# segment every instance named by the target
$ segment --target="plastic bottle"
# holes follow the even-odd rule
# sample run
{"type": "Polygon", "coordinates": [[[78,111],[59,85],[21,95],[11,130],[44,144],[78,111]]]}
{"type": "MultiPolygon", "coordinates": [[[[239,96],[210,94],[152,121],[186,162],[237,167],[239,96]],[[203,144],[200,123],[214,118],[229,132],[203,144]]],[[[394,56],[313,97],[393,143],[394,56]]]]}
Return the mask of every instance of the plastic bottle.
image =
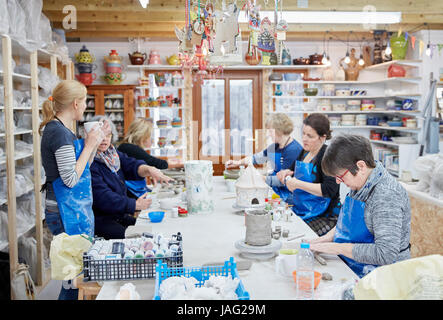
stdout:
{"type": "Polygon", "coordinates": [[[296,295],[297,299],[306,300],[312,300],[314,292],[314,272],[313,268],[314,262],[314,256],[310,249],[309,243],[301,243],[300,250],[297,255],[296,260],[296,266],[297,264],[296,273],[296,295]]]}

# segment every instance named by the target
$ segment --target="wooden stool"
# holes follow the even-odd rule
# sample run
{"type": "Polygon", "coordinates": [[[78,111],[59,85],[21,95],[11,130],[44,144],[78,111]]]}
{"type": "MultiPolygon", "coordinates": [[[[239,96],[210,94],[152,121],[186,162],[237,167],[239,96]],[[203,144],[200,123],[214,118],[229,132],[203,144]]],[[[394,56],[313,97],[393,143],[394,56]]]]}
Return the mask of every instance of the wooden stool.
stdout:
{"type": "Polygon", "coordinates": [[[78,300],[95,300],[96,296],[100,293],[101,287],[97,282],[84,282],[83,279],[84,279],[82,274],[80,276],[74,279],[74,286],[79,289],[78,296],[78,300]]]}

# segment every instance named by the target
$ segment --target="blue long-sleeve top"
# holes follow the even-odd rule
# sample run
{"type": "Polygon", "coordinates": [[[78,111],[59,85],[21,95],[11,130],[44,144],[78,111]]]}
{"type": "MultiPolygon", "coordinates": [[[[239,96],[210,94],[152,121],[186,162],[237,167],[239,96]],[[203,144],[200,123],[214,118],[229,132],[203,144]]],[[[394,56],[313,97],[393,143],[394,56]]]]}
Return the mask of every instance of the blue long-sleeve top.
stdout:
{"type": "Polygon", "coordinates": [[[297,159],[300,153],[303,149],[301,145],[295,140],[294,140],[282,149],[275,143],[270,145],[264,150],[260,152],[253,155],[252,160],[254,165],[258,164],[262,164],[266,162],[266,161],[270,161],[272,167],[274,171],[274,175],[268,175],[266,178],[266,182],[269,186],[274,187],[284,186],[278,179],[275,174],[276,173],[281,170],[290,169],[293,165],[297,159]],[[280,170],[277,170],[275,159],[271,159],[271,154],[275,153],[281,153],[282,161],[280,170]]]}
{"type": "Polygon", "coordinates": [[[125,180],[140,180],[145,178],[139,176],[137,172],[140,165],[146,164],[143,160],[138,160],[129,157],[124,153],[117,151],[120,158],[120,170],[114,173],[103,163],[95,160],[90,167],[92,180],[93,206],[94,215],[99,216],[112,216],[116,218],[125,214],[134,214],[135,210],[136,200],[127,196],[127,188],[125,184],[125,180]]]}

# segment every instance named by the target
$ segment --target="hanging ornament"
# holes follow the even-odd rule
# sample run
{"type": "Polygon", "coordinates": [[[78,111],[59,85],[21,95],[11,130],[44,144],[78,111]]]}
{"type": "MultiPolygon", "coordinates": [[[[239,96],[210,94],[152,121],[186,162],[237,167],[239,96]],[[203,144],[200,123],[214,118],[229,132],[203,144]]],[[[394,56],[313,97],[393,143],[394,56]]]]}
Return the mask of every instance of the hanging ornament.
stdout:
{"type": "Polygon", "coordinates": [[[415,49],[415,45],[416,37],[415,36],[411,36],[411,40],[412,48],[415,49]]]}
{"type": "Polygon", "coordinates": [[[424,45],[424,43],[421,39],[419,42],[419,55],[421,56],[423,51],[424,45]]]}
{"type": "Polygon", "coordinates": [[[400,27],[398,31],[397,37],[401,37],[400,36],[402,33],[402,28],[400,27]]]}
{"type": "Polygon", "coordinates": [[[272,24],[268,17],[266,17],[261,21],[260,32],[258,38],[258,47],[261,51],[266,52],[274,52],[275,50],[275,45],[274,38],[272,30],[272,24]]]}
{"type": "Polygon", "coordinates": [[[405,34],[405,41],[409,41],[408,40],[409,35],[408,32],[405,32],[404,36],[405,34]]]}
{"type": "Polygon", "coordinates": [[[443,49],[443,44],[437,44],[439,55],[441,54],[441,50],[443,49]]]}

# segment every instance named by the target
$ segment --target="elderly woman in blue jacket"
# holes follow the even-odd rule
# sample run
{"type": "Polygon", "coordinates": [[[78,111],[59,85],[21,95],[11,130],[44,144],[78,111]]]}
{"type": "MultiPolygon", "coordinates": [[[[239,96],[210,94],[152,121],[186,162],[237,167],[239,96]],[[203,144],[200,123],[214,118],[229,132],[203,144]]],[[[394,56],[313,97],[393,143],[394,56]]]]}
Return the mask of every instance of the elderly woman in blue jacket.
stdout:
{"type": "Polygon", "coordinates": [[[123,239],[125,236],[125,231],[128,226],[135,224],[136,219],[134,215],[136,211],[147,209],[151,205],[152,199],[146,199],[144,195],[136,199],[127,196],[127,188],[125,184],[125,180],[141,180],[148,176],[152,177],[155,182],[170,182],[172,179],[166,176],[159,170],[153,167],[146,165],[144,161],[131,158],[120,152],[111,143],[112,133],[106,136],[98,147],[97,152],[91,167],[93,202],[93,208],[95,219],[95,235],[107,239],[123,239]]]}

